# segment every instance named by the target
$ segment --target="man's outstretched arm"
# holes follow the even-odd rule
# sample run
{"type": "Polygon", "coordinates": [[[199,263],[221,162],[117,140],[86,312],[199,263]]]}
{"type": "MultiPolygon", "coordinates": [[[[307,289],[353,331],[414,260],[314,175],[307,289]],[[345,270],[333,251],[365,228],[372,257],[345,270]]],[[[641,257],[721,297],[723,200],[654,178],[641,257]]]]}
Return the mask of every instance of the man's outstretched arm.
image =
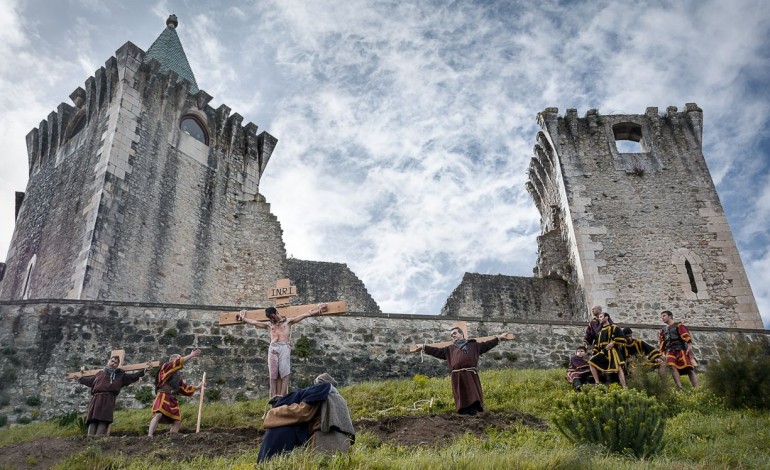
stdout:
{"type": "Polygon", "coordinates": [[[328,310],[328,306],[324,303],[323,304],[319,304],[316,308],[312,309],[305,313],[292,318],[288,319],[288,324],[292,324],[297,323],[309,317],[314,316],[320,315],[328,310]]]}
{"type": "Polygon", "coordinates": [[[265,329],[269,329],[269,322],[260,321],[248,318],[245,315],[247,310],[241,310],[236,316],[236,321],[243,321],[243,322],[254,326],[258,328],[265,329]]]}

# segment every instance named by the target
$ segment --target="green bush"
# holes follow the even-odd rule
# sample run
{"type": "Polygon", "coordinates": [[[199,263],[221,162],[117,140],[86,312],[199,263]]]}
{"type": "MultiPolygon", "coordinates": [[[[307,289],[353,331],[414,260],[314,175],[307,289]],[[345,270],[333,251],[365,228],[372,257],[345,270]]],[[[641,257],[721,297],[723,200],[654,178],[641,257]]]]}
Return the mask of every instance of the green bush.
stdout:
{"type": "Polygon", "coordinates": [[[723,348],[720,359],[710,365],[707,377],[707,387],[716,395],[724,399],[727,406],[734,408],[747,408],[770,409],[770,352],[767,344],[762,344],[758,342],[751,343],[739,340],[729,347],[723,348]]]}
{"type": "Polygon", "coordinates": [[[651,456],[662,448],[665,424],[664,409],[654,398],[647,397],[644,393],[634,389],[624,390],[613,387],[593,386],[585,393],[570,394],[556,402],[556,411],[553,416],[553,421],[560,432],[570,441],[577,444],[585,443],[602,445],[613,452],[632,454],[638,458],[651,456]]]}
{"type": "Polygon", "coordinates": [[[306,358],[310,356],[311,352],[311,347],[312,345],[310,340],[306,335],[301,335],[301,337],[297,340],[292,349],[292,353],[299,358],[306,358]]]}
{"type": "Polygon", "coordinates": [[[246,395],[243,391],[239,391],[235,396],[235,398],[234,398],[236,402],[244,402],[249,401],[248,397],[246,395]]]}
{"type": "Polygon", "coordinates": [[[425,388],[427,385],[430,379],[428,376],[420,374],[415,374],[412,380],[416,387],[419,388],[425,388]]]}
{"type": "Polygon", "coordinates": [[[85,421],[85,419],[78,411],[74,410],[67,413],[53,417],[51,420],[57,425],[64,428],[73,427],[83,432],[87,432],[87,427],[85,421]]]}
{"type": "Polygon", "coordinates": [[[206,389],[205,392],[205,397],[208,401],[215,402],[221,400],[221,390],[219,389],[206,389]]]}
{"type": "Polygon", "coordinates": [[[146,386],[140,388],[135,392],[134,397],[136,400],[145,405],[149,404],[154,401],[155,395],[152,387],[146,386]]]}
{"type": "Polygon", "coordinates": [[[21,416],[15,421],[19,424],[28,424],[32,421],[30,417],[26,416],[21,416]]]}
{"type": "Polygon", "coordinates": [[[627,384],[629,388],[636,389],[646,393],[647,396],[654,397],[664,403],[668,402],[672,395],[673,391],[672,386],[673,382],[668,371],[665,371],[666,376],[662,379],[659,373],[657,367],[653,368],[645,364],[646,359],[638,357],[632,357],[627,359],[627,384]]]}
{"type": "Polygon", "coordinates": [[[0,427],[2,427],[6,425],[8,420],[6,415],[0,415],[0,427]]]}
{"type": "Polygon", "coordinates": [[[8,385],[16,381],[17,377],[16,369],[12,367],[7,368],[3,370],[3,371],[0,375],[0,390],[4,389],[8,385]]]}
{"type": "Polygon", "coordinates": [[[30,396],[26,398],[26,404],[33,407],[38,406],[41,404],[41,400],[39,396],[30,396]]]}

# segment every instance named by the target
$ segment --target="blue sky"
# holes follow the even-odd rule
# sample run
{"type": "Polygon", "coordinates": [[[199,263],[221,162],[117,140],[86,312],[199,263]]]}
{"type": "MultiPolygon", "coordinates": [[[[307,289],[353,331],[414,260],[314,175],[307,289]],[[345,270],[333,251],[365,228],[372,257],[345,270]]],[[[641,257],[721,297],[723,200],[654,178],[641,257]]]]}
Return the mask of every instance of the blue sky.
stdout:
{"type": "Polygon", "coordinates": [[[704,111],[704,151],[745,264],[766,325],[770,324],[770,157],[770,141],[764,136],[770,114],[770,3],[765,1],[575,2],[317,1],[206,1],[0,0],[0,83],[5,92],[0,100],[0,137],[6,148],[0,155],[0,257],[5,257],[12,232],[15,191],[24,191],[28,171],[24,136],[128,40],[145,50],[160,33],[170,12],[180,17],[178,31],[200,88],[213,95],[212,107],[225,104],[280,140],[260,186],[282,224],[288,254],[297,258],[348,263],[385,312],[437,313],[465,272],[531,276],[536,257],[539,215],[524,188],[536,130],[535,114],[547,107],[576,108],[581,115],[593,107],[604,113],[642,114],[649,105],[663,109],[695,101],[704,111]]]}

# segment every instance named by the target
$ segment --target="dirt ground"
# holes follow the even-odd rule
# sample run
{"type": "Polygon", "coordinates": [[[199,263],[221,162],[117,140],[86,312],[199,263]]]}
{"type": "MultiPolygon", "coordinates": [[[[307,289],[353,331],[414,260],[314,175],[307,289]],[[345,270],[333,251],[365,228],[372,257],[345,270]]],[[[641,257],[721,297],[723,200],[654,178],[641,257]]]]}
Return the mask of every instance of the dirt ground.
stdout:
{"type": "MultiPolygon", "coordinates": [[[[259,447],[263,432],[253,428],[213,429],[204,429],[199,433],[185,433],[177,434],[159,433],[154,437],[115,433],[111,437],[98,439],[81,436],[62,438],[43,438],[0,448],[0,469],[42,469],[49,468],[69,456],[83,451],[94,445],[102,454],[117,455],[121,453],[131,457],[151,456],[160,460],[182,461],[203,455],[214,456],[237,455],[259,447]]],[[[360,420],[354,423],[357,433],[367,431],[377,436],[384,442],[407,446],[429,445],[440,446],[450,438],[468,432],[483,436],[484,430],[493,427],[503,430],[518,424],[542,430],[547,428],[544,421],[534,416],[516,412],[502,413],[485,413],[472,417],[465,417],[454,414],[416,415],[385,417],[378,420],[370,419],[360,420]]]]}

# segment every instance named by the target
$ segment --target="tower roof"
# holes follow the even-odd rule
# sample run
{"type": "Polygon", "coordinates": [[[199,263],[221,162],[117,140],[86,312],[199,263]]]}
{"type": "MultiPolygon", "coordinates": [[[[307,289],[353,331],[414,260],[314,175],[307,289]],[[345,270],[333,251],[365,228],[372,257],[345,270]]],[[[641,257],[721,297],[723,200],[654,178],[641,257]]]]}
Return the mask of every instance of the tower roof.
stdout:
{"type": "Polygon", "coordinates": [[[197,93],[199,90],[194,75],[176,31],[176,27],[178,23],[176,16],[171,14],[166,22],[167,27],[163,31],[153,43],[147,51],[144,58],[144,63],[154,58],[159,61],[161,65],[161,72],[173,71],[182,79],[188,80],[191,84],[190,93],[197,93]]]}

